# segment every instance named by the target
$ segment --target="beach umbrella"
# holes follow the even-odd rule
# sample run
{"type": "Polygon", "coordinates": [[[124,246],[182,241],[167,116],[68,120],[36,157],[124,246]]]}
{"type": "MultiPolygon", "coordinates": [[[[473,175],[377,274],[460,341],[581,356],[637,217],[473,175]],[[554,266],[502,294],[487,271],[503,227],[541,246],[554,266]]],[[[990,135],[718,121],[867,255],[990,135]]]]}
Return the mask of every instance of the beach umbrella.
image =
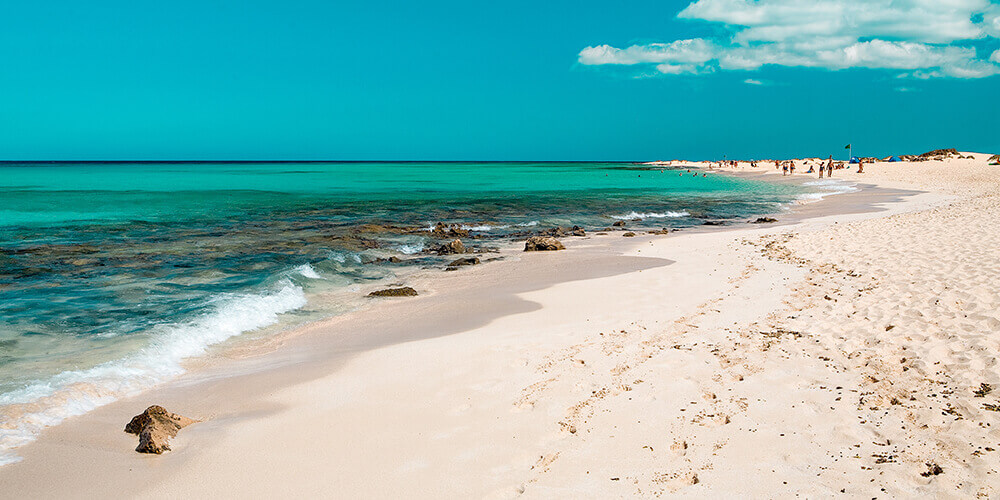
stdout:
{"type": "Polygon", "coordinates": [[[897,156],[891,156],[888,161],[891,162],[898,162],[903,161],[897,156]]]}

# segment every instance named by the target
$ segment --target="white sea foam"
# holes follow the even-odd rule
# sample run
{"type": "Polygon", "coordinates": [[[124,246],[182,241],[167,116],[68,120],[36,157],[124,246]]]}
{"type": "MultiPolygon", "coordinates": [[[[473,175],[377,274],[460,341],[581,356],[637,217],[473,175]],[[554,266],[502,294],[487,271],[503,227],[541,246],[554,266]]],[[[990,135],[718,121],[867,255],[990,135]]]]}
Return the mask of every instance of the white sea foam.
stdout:
{"type": "Polygon", "coordinates": [[[806,182],[802,185],[818,189],[819,191],[799,195],[796,200],[802,203],[806,203],[820,200],[827,196],[854,192],[859,190],[855,185],[846,181],[835,179],[825,179],[806,182]]]}
{"type": "Polygon", "coordinates": [[[634,211],[623,215],[612,215],[611,218],[622,220],[642,219],[653,218],[675,218],[686,217],[690,215],[690,213],[686,211],[669,211],[661,213],[653,212],[646,212],[642,213],[634,211]]]}
{"type": "Polygon", "coordinates": [[[462,225],[461,228],[462,229],[470,231],[487,232],[498,229],[506,229],[510,227],[509,225],[496,225],[483,224],[474,226],[466,225],[462,225]]]}
{"type": "Polygon", "coordinates": [[[397,246],[396,250],[403,254],[410,255],[419,253],[424,250],[425,247],[423,243],[419,243],[401,244],[397,246]]]}
{"type": "Polygon", "coordinates": [[[23,388],[0,395],[0,465],[20,460],[11,450],[32,441],[42,429],[58,424],[66,418],[82,414],[126,396],[137,393],[184,373],[182,362],[186,359],[204,354],[209,347],[246,332],[274,324],[280,314],[305,306],[306,298],[302,289],[285,280],[269,292],[260,294],[229,294],[218,298],[212,311],[188,322],[162,326],[151,331],[154,339],[147,347],[130,356],[87,369],[65,371],[47,379],[35,381],[23,388]]]}
{"type": "Polygon", "coordinates": [[[346,264],[350,262],[357,264],[362,264],[362,259],[360,254],[354,252],[334,251],[330,251],[329,258],[341,264],[346,264]]]}
{"type": "Polygon", "coordinates": [[[309,264],[303,264],[295,269],[299,274],[306,278],[313,279],[322,279],[322,276],[318,274],[314,268],[309,264]]]}
{"type": "MultiPolygon", "coordinates": [[[[514,227],[531,227],[536,226],[540,223],[536,219],[528,222],[522,223],[502,225],[481,224],[475,225],[464,224],[459,226],[459,228],[468,231],[487,232],[502,229],[508,229],[514,227]]],[[[432,231],[436,228],[436,224],[430,224],[421,230],[432,231]]]]}

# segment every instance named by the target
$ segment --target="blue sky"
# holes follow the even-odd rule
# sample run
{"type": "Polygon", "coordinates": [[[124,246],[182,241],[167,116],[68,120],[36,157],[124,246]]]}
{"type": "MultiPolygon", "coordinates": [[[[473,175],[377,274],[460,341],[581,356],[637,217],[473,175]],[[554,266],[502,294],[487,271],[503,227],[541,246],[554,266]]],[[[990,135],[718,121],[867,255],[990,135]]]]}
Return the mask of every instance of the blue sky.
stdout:
{"type": "Polygon", "coordinates": [[[0,159],[351,159],[630,160],[733,157],[752,158],[843,154],[843,145],[851,141],[859,154],[917,153],[937,147],[1000,153],[1000,6],[985,0],[815,0],[722,0],[631,2],[382,2],[110,2],[87,2],[5,2],[0,8],[0,159]]]}

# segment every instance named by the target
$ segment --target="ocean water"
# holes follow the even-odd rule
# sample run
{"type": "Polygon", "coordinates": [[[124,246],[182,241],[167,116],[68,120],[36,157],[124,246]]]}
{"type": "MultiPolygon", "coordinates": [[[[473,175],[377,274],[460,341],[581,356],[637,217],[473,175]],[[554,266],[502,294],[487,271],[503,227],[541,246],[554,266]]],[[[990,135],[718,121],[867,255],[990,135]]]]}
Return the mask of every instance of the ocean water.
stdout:
{"type": "Polygon", "coordinates": [[[472,233],[465,243],[485,247],[542,229],[578,225],[592,231],[626,218],[632,227],[694,227],[708,220],[739,220],[776,211],[797,199],[822,196],[839,188],[825,184],[812,187],[774,184],[721,175],[696,176],[682,169],[662,169],[624,163],[402,163],[113,163],[0,165],[0,464],[17,459],[11,450],[32,440],[42,428],[182,374],[184,361],[234,337],[261,334],[346,311],[352,304],[311,300],[320,294],[350,296],[360,284],[389,279],[411,266],[441,266],[446,260],[426,251],[441,242],[428,230],[437,222],[456,224],[472,233]],[[400,256],[400,263],[378,260],[400,256]]]}

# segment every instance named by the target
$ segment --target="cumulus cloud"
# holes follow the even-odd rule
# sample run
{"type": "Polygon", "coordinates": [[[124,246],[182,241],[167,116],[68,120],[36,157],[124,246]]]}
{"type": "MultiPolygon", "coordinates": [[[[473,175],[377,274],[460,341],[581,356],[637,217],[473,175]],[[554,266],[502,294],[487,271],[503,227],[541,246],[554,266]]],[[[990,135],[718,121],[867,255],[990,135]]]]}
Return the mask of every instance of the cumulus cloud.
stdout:
{"type": "Polygon", "coordinates": [[[665,43],[656,43],[644,45],[634,45],[625,49],[620,49],[607,45],[584,48],[579,55],[580,62],[584,64],[620,64],[629,65],[643,63],[659,63],[702,64],[714,58],[714,49],[708,41],[701,39],[688,39],[665,43]]]}
{"type": "Polygon", "coordinates": [[[991,55],[990,60],[996,63],[1000,64],[1000,50],[997,50],[991,55]]]}
{"type": "Polygon", "coordinates": [[[653,64],[661,74],[706,73],[715,69],[752,71],[767,65],[822,68],[833,70],[856,68],[903,70],[904,77],[925,78],[939,77],[980,78],[1000,73],[1000,56],[996,53],[988,60],[978,58],[975,48],[963,44],[971,40],[1000,37],[1000,6],[987,0],[814,0],[808,3],[797,0],[697,0],[681,11],[678,18],[721,23],[729,34],[728,39],[689,39],[663,43],[634,45],[622,50],[606,44],[582,49],[578,62],[588,65],[613,64],[626,65],[653,64]]]}

